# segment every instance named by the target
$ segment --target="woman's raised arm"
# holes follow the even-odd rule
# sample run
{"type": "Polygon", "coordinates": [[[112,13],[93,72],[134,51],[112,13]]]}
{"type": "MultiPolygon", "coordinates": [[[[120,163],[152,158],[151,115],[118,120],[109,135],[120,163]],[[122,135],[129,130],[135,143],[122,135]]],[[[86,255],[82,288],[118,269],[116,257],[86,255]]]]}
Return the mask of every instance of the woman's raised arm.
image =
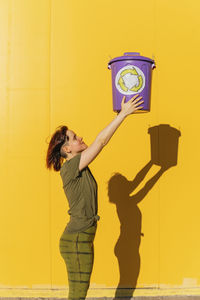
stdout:
{"type": "Polygon", "coordinates": [[[137,98],[138,95],[133,96],[128,102],[124,103],[125,99],[125,96],[123,97],[121,105],[121,110],[119,114],[115,117],[113,121],[106,126],[97,136],[95,140],[88,148],[83,151],[82,150],[79,166],[79,170],[81,170],[91,163],[101,151],[103,148],[108,142],[113,135],[114,133],[123,121],[129,114],[133,114],[133,112],[143,107],[138,105],[145,101],[142,101],[138,102],[142,97],[137,98]]]}

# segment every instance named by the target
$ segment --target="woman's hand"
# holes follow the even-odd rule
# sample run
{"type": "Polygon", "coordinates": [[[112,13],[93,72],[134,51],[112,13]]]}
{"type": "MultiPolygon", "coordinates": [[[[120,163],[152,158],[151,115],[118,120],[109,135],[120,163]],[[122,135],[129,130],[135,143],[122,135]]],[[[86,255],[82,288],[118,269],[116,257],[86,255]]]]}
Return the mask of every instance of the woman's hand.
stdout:
{"type": "Polygon", "coordinates": [[[138,94],[134,96],[127,102],[125,103],[124,104],[125,100],[125,95],[123,98],[121,104],[121,112],[126,116],[130,114],[134,113],[134,111],[135,111],[143,107],[144,106],[139,106],[143,101],[137,102],[143,98],[142,96],[138,98],[136,98],[140,95],[138,94]]]}

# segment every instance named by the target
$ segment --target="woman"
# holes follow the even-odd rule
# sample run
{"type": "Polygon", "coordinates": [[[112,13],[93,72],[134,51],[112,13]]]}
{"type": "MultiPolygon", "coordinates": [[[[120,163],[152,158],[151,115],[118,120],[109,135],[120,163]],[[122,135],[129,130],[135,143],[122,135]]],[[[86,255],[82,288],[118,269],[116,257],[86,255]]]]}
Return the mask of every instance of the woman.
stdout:
{"type": "Polygon", "coordinates": [[[47,153],[46,162],[47,169],[51,169],[52,165],[55,171],[60,171],[63,184],[63,188],[69,203],[69,208],[68,212],[70,216],[70,220],[64,230],[60,238],[59,247],[60,252],[65,262],[68,274],[69,290],[68,299],[85,299],[88,291],[93,265],[94,253],[93,243],[97,227],[97,221],[100,217],[97,214],[98,207],[97,198],[97,184],[88,166],[93,161],[110,139],[119,126],[126,117],[144,106],[139,106],[143,101],[138,102],[142,97],[136,98],[140,95],[136,95],[125,103],[125,96],[123,97],[121,105],[121,111],[110,124],[99,133],[94,141],[89,147],[83,142],[82,138],[77,136],[73,131],[64,126],[60,126],[58,130],[54,133],[50,141],[47,153]],[[66,159],[64,163],[62,161],[66,159]]]}

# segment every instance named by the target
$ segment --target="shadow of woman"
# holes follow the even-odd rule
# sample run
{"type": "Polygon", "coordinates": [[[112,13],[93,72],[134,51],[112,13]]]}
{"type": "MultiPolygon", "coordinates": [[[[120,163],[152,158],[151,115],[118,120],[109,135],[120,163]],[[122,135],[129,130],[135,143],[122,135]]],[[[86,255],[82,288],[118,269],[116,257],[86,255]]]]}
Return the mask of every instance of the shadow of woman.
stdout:
{"type": "MultiPolygon", "coordinates": [[[[141,212],[137,204],[143,200],[148,193],[153,187],[165,171],[176,164],[177,160],[177,143],[170,144],[169,125],[159,125],[149,129],[149,131],[152,135],[151,138],[151,142],[153,141],[153,145],[151,144],[151,160],[138,173],[132,181],[128,181],[125,176],[119,173],[115,173],[110,179],[108,183],[108,190],[109,202],[110,202],[116,205],[117,212],[120,222],[120,235],[114,249],[114,253],[118,260],[120,276],[114,299],[120,298],[129,299],[133,296],[134,291],[136,287],[140,269],[140,258],[139,249],[141,240],[141,236],[145,235],[141,232],[142,216],[141,212]],[[130,195],[143,180],[154,163],[161,166],[160,170],[149,180],[146,183],[143,188],[135,194],[131,196],[130,195]],[[169,150],[168,152],[165,145],[166,142],[169,150]],[[164,133],[165,137],[161,138],[162,137],[164,133]]],[[[175,130],[177,134],[176,137],[180,136],[179,131],[175,130]]]]}

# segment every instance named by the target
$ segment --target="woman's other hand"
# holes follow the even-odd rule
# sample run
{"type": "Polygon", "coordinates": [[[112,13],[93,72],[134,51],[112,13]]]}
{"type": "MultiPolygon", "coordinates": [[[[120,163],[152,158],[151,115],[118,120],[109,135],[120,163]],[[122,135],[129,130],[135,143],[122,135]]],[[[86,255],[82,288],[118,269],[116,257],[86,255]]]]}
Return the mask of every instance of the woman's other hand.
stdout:
{"type": "Polygon", "coordinates": [[[137,102],[143,98],[142,96],[138,98],[136,98],[140,95],[138,94],[134,96],[131,99],[125,103],[125,95],[123,98],[121,104],[121,112],[126,116],[133,113],[137,110],[141,108],[143,108],[143,106],[139,106],[143,101],[137,102]]]}

